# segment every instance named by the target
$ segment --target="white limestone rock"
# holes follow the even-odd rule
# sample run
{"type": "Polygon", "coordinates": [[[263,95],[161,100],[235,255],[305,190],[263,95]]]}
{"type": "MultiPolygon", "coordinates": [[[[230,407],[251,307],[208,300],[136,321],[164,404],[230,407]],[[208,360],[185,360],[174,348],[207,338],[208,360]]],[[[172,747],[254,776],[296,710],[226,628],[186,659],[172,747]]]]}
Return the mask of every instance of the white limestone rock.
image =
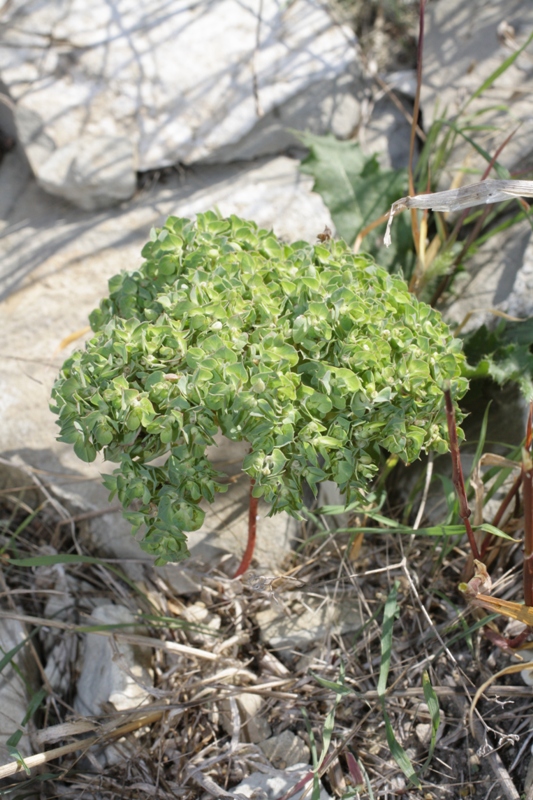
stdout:
{"type": "Polygon", "coordinates": [[[46,188],[59,158],[61,169],[71,157],[74,164],[84,163],[88,140],[93,151],[104,137],[128,140],[140,171],[181,163],[229,161],[280,152],[298,140],[286,128],[350,135],[359,121],[359,96],[364,88],[351,29],[336,23],[320,0],[296,0],[288,5],[280,1],[225,0],[217,3],[155,0],[146,7],[133,0],[109,3],[102,0],[44,4],[35,0],[16,0],[3,11],[0,51],[0,76],[16,103],[19,134],[36,174],[46,188]]]}
{"type": "MultiPolygon", "coordinates": [[[[421,99],[426,128],[437,117],[453,119],[457,113],[494,71],[517,49],[526,42],[533,25],[533,6],[523,0],[472,0],[467,4],[459,0],[439,0],[427,6],[424,46],[423,79],[421,99]]],[[[533,148],[532,143],[533,123],[529,87],[533,42],[526,49],[508,69],[504,71],[482,95],[468,105],[468,114],[472,115],[487,107],[491,110],[476,118],[476,124],[495,126],[480,132],[469,133],[491,156],[513,130],[515,135],[498,156],[498,161],[512,171],[518,169],[523,173],[533,165],[533,148]]],[[[442,188],[448,189],[459,168],[464,168],[466,156],[469,171],[486,168],[486,161],[458,136],[457,146],[443,178],[442,188]]],[[[471,175],[470,181],[479,179],[471,175]]]]}
{"type": "MultiPolygon", "coordinates": [[[[151,698],[146,687],[153,686],[153,676],[149,667],[151,653],[137,646],[94,633],[88,633],[86,637],[82,667],[77,686],[77,695],[73,705],[79,713],[88,716],[101,714],[105,703],[110,703],[118,710],[125,710],[141,706],[151,698]]],[[[97,625],[120,625],[133,622],[134,618],[127,608],[110,604],[100,606],[92,612],[91,621],[97,625]]],[[[134,629],[128,626],[127,631],[131,633],[134,629]]]]}
{"type": "MultiPolygon", "coordinates": [[[[75,141],[55,149],[42,166],[35,169],[36,178],[39,184],[45,191],[66,199],[75,205],[87,211],[93,211],[113,206],[132,197],[136,187],[135,157],[132,145],[126,137],[92,136],[82,136],[75,141]]],[[[28,151],[31,159],[31,147],[28,151]]]]}
{"type": "Polygon", "coordinates": [[[531,229],[527,221],[523,221],[497,233],[482,244],[469,262],[468,271],[460,274],[454,281],[451,296],[444,311],[445,318],[449,323],[463,325],[463,332],[474,330],[483,324],[493,326],[498,319],[491,313],[491,309],[498,309],[517,317],[533,315],[533,284],[530,273],[533,254],[531,239],[531,229]]]}
{"type": "MultiPolygon", "coordinates": [[[[323,643],[330,634],[341,635],[358,629],[362,623],[359,614],[352,601],[339,601],[329,598],[318,604],[315,598],[308,598],[302,593],[306,600],[299,610],[294,605],[289,609],[273,605],[257,613],[256,619],[260,632],[260,639],[287,661],[293,661],[298,652],[308,650],[314,643],[323,643]]],[[[279,602],[284,603],[282,594],[279,602]]]]}
{"type": "Polygon", "coordinates": [[[259,743],[271,736],[271,728],[264,715],[265,709],[265,701],[260,695],[248,692],[242,692],[231,698],[225,698],[219,701],[222,725],[228,734],[233,735],[235,726],[238,727],[238,735],[241,742],[259,743]],[[235,706],[232,710],[232,700],[235,700],[235,706]],[[235,710],[238,716],[235,720],[235,710]]]}
{"type": "Polygon", "coordinates": [[[261,742],[259,746],[272,765],[278,769],[285,769],[300,764],[309,764],[310,756],[309,746],[298,736],[288,729],[279,734],[271,737],[261,742]]]}
{"type": "Polygon", "coordinates": [[[516,275],[513,288],[505,303],[505,309],[510,315],[521,318],[524,318],[533,316],[533,238],[528,230],[529,236],[521,265],[516,275]]]}
{"type": "MultiPolygon", "coordinates": [[[[303,778],[310,772],[310,768],[301,765],[283,771],[273,770],[266,773],[258,772],[253,773],[242,781],[232,792],[232,796],[239,800],[243,797],[265,800],[279,800],[283,797],[303,778]]],[[[293,800],[302,800],[310,796],[310,782],[302,790],[292,795],[293,800]]],[[[330,800],[330,796],[321,785],[319,800],[330,800]]]]}

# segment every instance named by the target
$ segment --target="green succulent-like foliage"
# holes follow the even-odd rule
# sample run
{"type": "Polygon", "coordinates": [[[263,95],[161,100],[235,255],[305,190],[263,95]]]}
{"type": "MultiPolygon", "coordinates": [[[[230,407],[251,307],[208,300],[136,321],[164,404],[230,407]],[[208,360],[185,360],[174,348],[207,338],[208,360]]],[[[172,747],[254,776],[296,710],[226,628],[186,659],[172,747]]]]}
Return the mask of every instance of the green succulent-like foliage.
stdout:
{"type": "Polygon", "coordinates": [[[439,314],[410,295],[402,279],[390,275],[365,256],[354,256],[343,242],[283,244],[273,234],[237,217],[222,219],[210,211],[193,221],[170,217],[161,230],[154,230],[142,253],[145,260],[139,270],[114,276],[109,283],[110,295],[90,317],[95,336],[66,362],[54,387],[52,410],[59,414],[60,440],[72,443],[79,458],[92,462],[98,450],[119,467],[104,482],[119,498],[135,531],[146,526],[141,548],[157,556],[157,564],[187,556],[185,532],[200,528],[205,515],[200,505],[227,488],[204,454],[219,430],[231,440],[248,442],[251,448],[242,468],[255,482],[254,493],[272,503],[272,514],[283,509],[298,517],[305,482],[316,492],[318,482],[333,479],[348,499],[366,491],[378,468],[381,447],[409,463],[426,449],[446,450],[442,387],[450,382],[455,398],[463,395],[468,385],[461,375],[464,356],[439,314]],[[162,467],[150,463],[165,453],[169,456],[162,467]]]}

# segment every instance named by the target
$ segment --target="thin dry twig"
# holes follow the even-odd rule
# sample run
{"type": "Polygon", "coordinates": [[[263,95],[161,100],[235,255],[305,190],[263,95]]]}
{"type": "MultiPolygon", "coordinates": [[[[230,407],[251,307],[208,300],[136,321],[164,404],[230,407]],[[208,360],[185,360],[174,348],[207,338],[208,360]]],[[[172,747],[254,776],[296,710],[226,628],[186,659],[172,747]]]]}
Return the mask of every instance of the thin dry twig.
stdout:
{"type": "MultiPolygon", "coordinates": [[[[126,734],[150,724],[161,718],[164,711],[160,711],[153,713],[144,712],[140,718],[114,729],[108,729],[105,734],[91,737],[56,748],[26,758],[24,763],[28,769],[32,769],[71,753],[80,750],[86,751],[95,744],[99,744],[106,738],[120,738],[126,734]]],[[[21,763],[15,762],[0,767],[0,780],[24,771],[24,767],[21,763]]]]}
{"type": "Polygon", "coordinates": [[[0,610],[0,618],[13,619],[30,624],[45,627],[50,627],[76,633],[88,632],[107,637],[111,637],[117,640],[140,646],[144,646],[191,656],[210,661],[214,661],[219,658],[219,654],[175,642],[162,641],[153,637],[125,633],[110,629],[100,629],[94,625],[81,626],[63,622],[56,619],[48,619],[7,611],[0,610]]]}

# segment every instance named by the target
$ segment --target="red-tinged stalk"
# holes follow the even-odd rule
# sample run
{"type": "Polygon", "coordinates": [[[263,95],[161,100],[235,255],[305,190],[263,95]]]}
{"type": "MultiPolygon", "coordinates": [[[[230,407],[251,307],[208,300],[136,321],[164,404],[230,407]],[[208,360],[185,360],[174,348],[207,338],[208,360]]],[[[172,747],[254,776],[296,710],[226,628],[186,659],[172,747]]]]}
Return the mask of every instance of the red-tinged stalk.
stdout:
{"type": "Polygon", "coordinates": [[[474,559],[481,560],[478,548],[469,519],[471,512],[467,501],[463,474],[460,456],[454,408],[450,388],[444,390],[447,421],[452,462],[452,481],[456,490],[459,502],[459,514],[464,523],[471,549],[472,555],[474,559]]]}
{"type": "Polygon", "coordinates": [[[524,563],[523,567],[524,601],[526,606],[533,606],[533,462],[531,452],[533,407],[533,401],[530,406],[527,424],[525,447],[523,453],[523,465],[522,469],[523,483],[524,525],[524,563]]]}
{"type": "Polygon", "coordinates": [[[234,576],[236,578],[245,573],[250,566],[255,548],[257,527],[258,498],[253,496],[253,488],[256,480],[252,479],[250,481],[248,529],[248,536],[246,549],[239,566],[234,576]]]}
{"type": "MultiPolygon", "coordinates": [[[[408,171],[409,189],[409,195],[413,196],[415,192],[413,169],[414,153],[420,105],[420,97],[422,81],[422,71],[424,26],[425,10],[426,0],[420,0],[419,23],[419,32],[417,50],[417,86],[414,100],[413,115],[413,120],[411,128],[408,171]]],[[[416,252],[418,254],[420,238],[417,214],[417,210],[411,209],[411,218],[413,237],[416,252]]]]}
{"type": "Polygon", "coordinates": [[[484,626],[483,631],[486,638],[494,645],[504,650],[515,650],[521,647],[527,639],[530,633],[530,628],[526,627],[520,634],[512,638],[507,638],[498,632],[493,630],[487,626],[484,626]]]}

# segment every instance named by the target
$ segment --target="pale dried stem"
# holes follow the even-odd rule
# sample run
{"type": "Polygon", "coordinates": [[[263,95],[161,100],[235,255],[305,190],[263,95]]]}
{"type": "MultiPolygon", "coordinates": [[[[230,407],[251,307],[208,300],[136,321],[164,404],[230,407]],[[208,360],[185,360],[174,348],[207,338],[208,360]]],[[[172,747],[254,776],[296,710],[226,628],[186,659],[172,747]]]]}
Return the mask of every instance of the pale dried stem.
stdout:
{"type": "Polygon", "coordinates": [[[384,242],[388,248],[391,243],[390,231],[394,215],[406,209],[426,209],[435,211],[452,212],[476,206],[500,202],[515,198],[528,197],[533,197],[533,181],[510,180],[487,180],[458,188],[444,191],[404,197],[392,204],[384,242]]]}

